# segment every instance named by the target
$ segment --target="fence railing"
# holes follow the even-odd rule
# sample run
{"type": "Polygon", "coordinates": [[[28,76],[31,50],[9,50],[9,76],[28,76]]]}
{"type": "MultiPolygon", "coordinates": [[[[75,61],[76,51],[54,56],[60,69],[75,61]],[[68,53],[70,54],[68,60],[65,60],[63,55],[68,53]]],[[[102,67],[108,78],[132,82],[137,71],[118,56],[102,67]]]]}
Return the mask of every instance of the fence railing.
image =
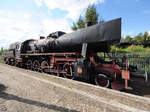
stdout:
{"type": "Polygon", "coordinates": [[[130,65],[138,66],[137,67],[138,70],[143,72],[146,71],[150,73],[150,53],[107,53],[109,54],[105,56],[106,59],[112,57],[114,59],[116,59],[120,61],[118,62],[122,62],[126,59],[128,59],[130,65]]]}

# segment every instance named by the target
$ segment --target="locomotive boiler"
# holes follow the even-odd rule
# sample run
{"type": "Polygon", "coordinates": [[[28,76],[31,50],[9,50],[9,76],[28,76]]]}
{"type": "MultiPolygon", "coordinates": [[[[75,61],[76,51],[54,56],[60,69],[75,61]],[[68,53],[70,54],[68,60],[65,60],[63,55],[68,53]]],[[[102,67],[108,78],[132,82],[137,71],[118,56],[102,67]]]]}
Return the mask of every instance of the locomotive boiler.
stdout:
{"type": "Polygon", "coordinates": [[[111,21],[95,25],[85,28],[79,30],[71,33],[65,34],[67,33],[59,31],[51,34],[46,38],[38,40],[28,40],[24,42],[21,49],[22,53],[31,52],[40,52],[38,53],[47,52],[81,52],[82,45],[83,43],[87,43],[88,45],[87,51],[94,51],[92,52],[104,51],[108,50],[108,47],[113,44],[119,42],[121,37],[121,20],[120,18],[111,21]]]}

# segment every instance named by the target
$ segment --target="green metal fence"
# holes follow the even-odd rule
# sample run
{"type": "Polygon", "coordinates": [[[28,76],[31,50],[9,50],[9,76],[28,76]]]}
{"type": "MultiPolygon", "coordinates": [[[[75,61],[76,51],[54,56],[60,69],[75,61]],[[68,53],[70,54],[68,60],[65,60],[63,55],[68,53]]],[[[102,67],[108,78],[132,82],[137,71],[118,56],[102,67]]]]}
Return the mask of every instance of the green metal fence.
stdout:
{"type": "MultiPolygon", "coordinates": [[[[148,71],[146,72],[150,73],[150,53],[109,53],[110,56],[115,59],[119,60],[119,62],[124,63],[122,62],[126,59],[128,59],[130,65],[137,66],[137,69],[142,72],[148,71]]],[[[110,58],[107,54],[105,58],[107,58],[105,59],[110,58]]]]}

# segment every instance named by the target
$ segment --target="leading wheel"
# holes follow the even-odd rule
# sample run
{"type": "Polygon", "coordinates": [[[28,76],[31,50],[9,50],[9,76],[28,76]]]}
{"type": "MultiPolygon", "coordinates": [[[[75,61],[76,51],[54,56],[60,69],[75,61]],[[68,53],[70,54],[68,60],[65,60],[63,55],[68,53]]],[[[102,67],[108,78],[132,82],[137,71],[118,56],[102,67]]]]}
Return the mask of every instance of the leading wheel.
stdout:
{"type": "Polygon", "coordinates": [[[104,74],[98,74],[95,78],[95,84],[102,87],[109,88],[110,86],[110,81],[106,75],[104,74]]]}
{"type": "Polygon", "coordinates": [[[75,77],[74,76],[74,71],[72,66],[68,64],[66,64],[63,66],[63,70],[67,73],[63,73],[63,75],[65,78],[72,79],[72,81],[75,77]]]}

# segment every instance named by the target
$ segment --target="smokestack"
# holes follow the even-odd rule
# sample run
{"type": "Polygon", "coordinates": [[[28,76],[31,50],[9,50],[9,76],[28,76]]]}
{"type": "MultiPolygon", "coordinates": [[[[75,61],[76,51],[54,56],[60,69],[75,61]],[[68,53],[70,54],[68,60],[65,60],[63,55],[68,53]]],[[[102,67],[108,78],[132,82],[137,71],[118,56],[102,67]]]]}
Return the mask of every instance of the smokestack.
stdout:
{"type": "Polygon", "coordinates": [[[40,35],[40,39],[45,39],[45,37],[41,36],[40,35]]]}
{"type": "Polygon", "coordinates": [[[88,22],[85,24],[85,28],[91,26],[96,24],[93,22],[88,22]]]}

